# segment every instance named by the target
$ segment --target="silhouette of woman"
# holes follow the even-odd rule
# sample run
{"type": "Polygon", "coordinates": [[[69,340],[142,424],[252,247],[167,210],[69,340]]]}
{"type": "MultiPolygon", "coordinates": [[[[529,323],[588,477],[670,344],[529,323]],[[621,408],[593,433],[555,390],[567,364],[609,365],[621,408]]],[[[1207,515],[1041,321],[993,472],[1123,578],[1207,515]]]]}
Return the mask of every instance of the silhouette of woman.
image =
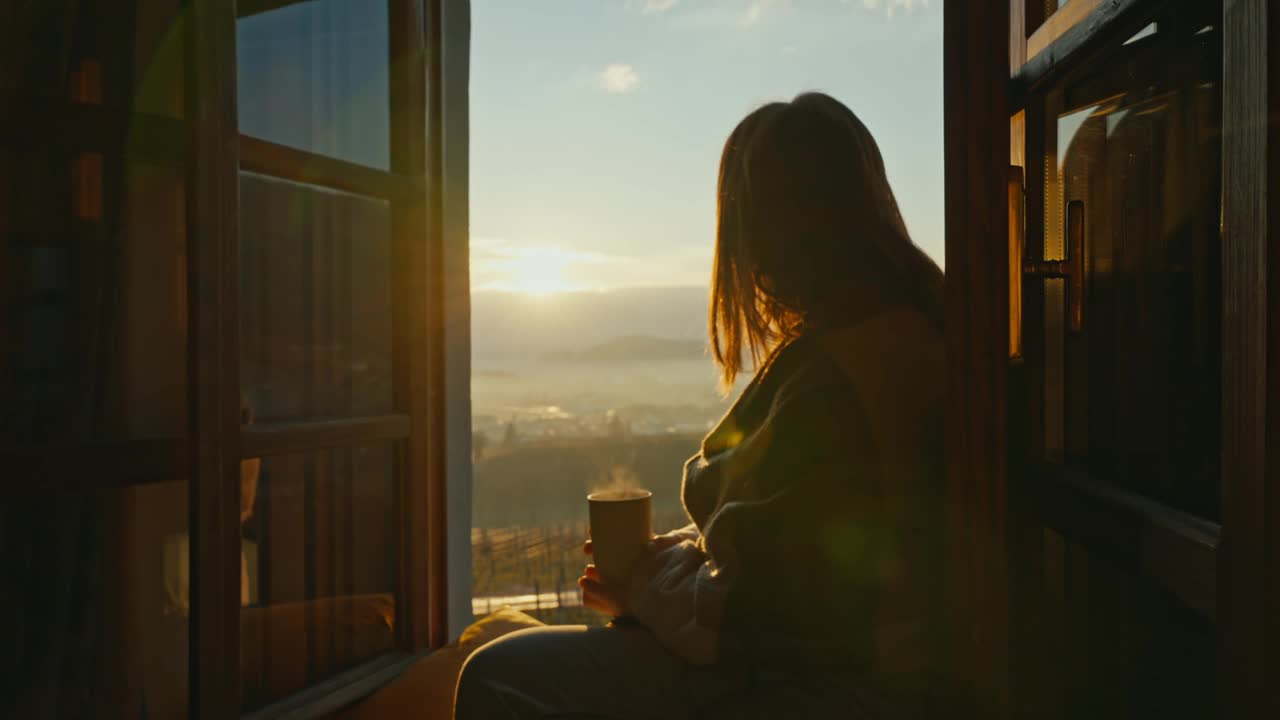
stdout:
{"type": "Polygon", "coordinates": [[[942,272],[910,239],[888,182],[881,154],[869,131],[848,108],[826,94],[810,93],[754,110],[733,130],[722,151],[718,187],[718,223],[710,309],[710,343],[726,389],[750,361],[755,376],[684,469],[683,502],[692,524],[654,539],[626,586],[604,584],[591,564],[580,581],[585,605],[625,619],[606,628],[546,627],[517,632],[480,648],[466,663],[456,692],[456,718],[931,717],[937,704],[937,617],[941,563],[942,407],[942,272]]]}

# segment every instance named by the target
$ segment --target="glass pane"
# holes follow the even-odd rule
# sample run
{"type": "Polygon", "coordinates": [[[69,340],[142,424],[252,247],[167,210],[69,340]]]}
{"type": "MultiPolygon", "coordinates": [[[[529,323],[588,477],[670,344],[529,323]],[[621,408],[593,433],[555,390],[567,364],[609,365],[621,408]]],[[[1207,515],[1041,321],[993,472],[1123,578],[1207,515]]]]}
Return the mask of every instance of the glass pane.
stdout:
{"type": "MultiPolygon", "coordinates": [[[[1204,517],[1217,517],[1219,449],[1221,274],[1219,234],[1221,144],[1220,42],[1217,32],[1195,33],[1195,23],[1159,24],[1160,32],[1119,50],[1119,56],[1099,64],[1097,72],[1062,90],[1063,104],[1078,109],[1057,116],[1045,133],[1056,140],[1057,166],[1046,197],[1046,256],[1063,258],[1065,217],[1069,202],[1083,202],[1086,275],[1084,331],[1066,338],[1062,409],[1065,456],[1096,476],[1204,517]]],[[[1055,314],[1064,311],[1060,303],[1050,303],[1055,314]]]]}
{"type": "Polygon", "coordinates": [[[5,3],[0,22],[0,87],[64,99],[68,99],[174,117],[182,116],[183,72],[183,34],[179,20],[180,0],[126,0],[109,3],[45,2],[5,3]]]}
{"type": "Polygon", "coordinates": [[[186,581],[189,571],[187,529],[187,482],[171,482],[97,492],[20,495],[0,505],[0,544],[5,562],[4,592],[0,596],[4,620],[7,692],[0,702],[0,717],[185,717],[187,712],[188,612],[186,581]]]}
{"type": "Polygon", "coordinates": [[[71,441],[75,439],[164,437],[184,434],[186,423],[187,292],[183,173],[178,169],[133,163],[116,166],[91,153],[50,159],[48,152],[0,152],[0,174],[23,180],[0,187],[4,206],[13,209],[0,224],[5,237],[3,251],[9,274],[0,293],[0,387],[6,400],[0,417],[5,443],[16,445],[71,441]],[[113,187],[124,191],[120,203],[112,203],[113,187]]]}
{"type": "Polygon", "coordinates": [[[389,169],[389,38],[386,2],[358,2],[354,0],[316,0],[292,4],[238,20],[237,28],[239,126],[242,134],[380,169],[389,169]]]}
{"type": "Polygon", "coordinates": [[[394,446],[388,443],[365,448],[324,450],[247,461],[242,468],[242,538],[244,578],[241,621],[243,698],[246,711],[259,707],[395,648],[400,548],[400,524],[394,446]]]}
{"type": "Polygon", "coordinates": [[[352,416],[384,413],[392,411],[392,301],[388,202],[247,173],[241,174],[241,382],[259,422],[326,416],[352,416]]]}

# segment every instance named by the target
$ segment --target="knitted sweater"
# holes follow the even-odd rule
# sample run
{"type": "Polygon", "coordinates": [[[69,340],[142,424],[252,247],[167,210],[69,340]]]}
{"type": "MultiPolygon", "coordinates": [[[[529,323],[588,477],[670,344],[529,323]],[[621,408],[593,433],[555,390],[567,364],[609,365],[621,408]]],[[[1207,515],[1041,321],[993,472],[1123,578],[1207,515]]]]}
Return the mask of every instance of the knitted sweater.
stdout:
{"type": "Polygon", "coordinates": [[[940,332],[915,310],[897,309],[847,327],[798,338],[777,351],[686,465],[682,499],[693,524],[681,531],[687,540],[640,563],[627,595],[632,613],[670,649],[696,665],[735,660],[760,668],[839,669],[907,688],[936,665],[932,629],[941,570],[942,410],[943,353],[940,332]]]}

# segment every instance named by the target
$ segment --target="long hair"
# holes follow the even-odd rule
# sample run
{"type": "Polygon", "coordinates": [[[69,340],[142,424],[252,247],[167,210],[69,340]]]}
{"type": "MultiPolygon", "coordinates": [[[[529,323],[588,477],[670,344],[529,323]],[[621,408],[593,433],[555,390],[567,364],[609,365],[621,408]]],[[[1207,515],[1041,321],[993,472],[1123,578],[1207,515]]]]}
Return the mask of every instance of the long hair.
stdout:
{"type": "Polygon", "coordinates": [[[805,93],[788,102],[767,103],[744,118],[728,137],[721,156],[718,181],[716,250],[711,288],[709,327],[711,349],[727,390],[744,367],[744,353],[755,368],[782,343],[808,330],[847,323],[858,310],[849,299],[858,295],[851,283],[869,283],[918,308],[940,328],[942,321],[943,272],[911,241],[887,178],[881,153],[867,128],[848,108],[827,94],[805,93]]]}

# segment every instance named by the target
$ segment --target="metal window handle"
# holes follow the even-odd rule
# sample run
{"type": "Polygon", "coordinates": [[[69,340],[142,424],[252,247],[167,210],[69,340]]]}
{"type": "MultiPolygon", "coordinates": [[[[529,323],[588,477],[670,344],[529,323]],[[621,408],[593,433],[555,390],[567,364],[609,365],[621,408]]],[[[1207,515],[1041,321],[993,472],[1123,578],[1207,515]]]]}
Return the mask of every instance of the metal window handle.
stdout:
{"type": "Polygon", "coordinates": [[[1023,274],[1028,277],[1051,278],[1061,278],[1066,280],[1068,326],[1071,332],[1078,334],[1083,328],[1084,272],[1084,203],[1079,200],[1073,200],[1068,203],[1066,211],[1065,231],[1067,242],[1066,258],[1062,260],[1023,260],[1023,274]]]}

